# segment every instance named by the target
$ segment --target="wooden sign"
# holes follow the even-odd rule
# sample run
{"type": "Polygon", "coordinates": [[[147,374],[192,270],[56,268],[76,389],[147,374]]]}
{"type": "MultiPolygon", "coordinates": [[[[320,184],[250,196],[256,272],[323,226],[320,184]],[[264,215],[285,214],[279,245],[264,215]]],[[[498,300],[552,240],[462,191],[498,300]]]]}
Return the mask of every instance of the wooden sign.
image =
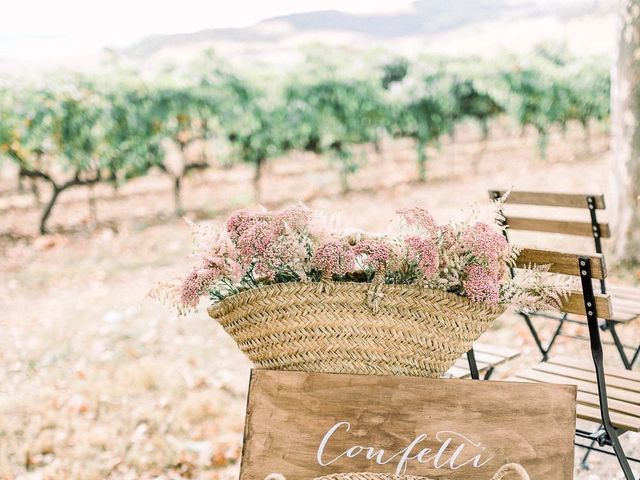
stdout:
{"type": "Polygon", "coordinates": [[[533,480],[568,480],[573,478],[576,386],[382,376],[326,374],[253,370],[250,384],[240,480],[262,480],[270,473],[281,473],[288,480],[308,480],[333,473],[356,472],[380,472],[423,476],[435,479],[468,480],[489,480],[504,463],[516,462],[524,466],[533,480]]]}

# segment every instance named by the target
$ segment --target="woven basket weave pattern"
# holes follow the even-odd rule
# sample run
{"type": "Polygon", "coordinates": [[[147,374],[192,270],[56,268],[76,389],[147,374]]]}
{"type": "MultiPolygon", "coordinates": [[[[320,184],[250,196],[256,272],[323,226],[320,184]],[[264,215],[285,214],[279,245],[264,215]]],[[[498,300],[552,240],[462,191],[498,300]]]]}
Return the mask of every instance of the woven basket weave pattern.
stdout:
{"type": "Polygon", "coordinates": [[[227,298],[209,309],[210,315],[217,320],[258,368],[320,372],[439,377],[455,363],[504,310],[503,306],[493,306],[474,302],[454,294],[406,285],[382,285],[372,296],[372,284],[342,282],[329,284],[325,290],[320,283],[292,283],[276,284],[245,291],[227,298]]]}

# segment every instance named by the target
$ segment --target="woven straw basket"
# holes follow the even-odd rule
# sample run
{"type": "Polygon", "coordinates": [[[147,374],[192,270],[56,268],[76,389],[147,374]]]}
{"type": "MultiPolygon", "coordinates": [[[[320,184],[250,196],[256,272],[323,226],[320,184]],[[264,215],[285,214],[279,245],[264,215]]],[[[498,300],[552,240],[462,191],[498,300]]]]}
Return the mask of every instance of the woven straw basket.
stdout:
{"type": "Polygon", "coordinates": [[[249,290],[228,297],[209,309],[209,315],[219,322],[257,368],[318,372],[439,377],[455,363],[504,311],[504,307],[473,302],[466,298],[446,292],[426,289],[417,286],[343,282],[320,283],[281,283],[249,290]]]}
{"type": "MultiPolygon", "coordinates": [[[[342,473],[329,475],[312,479],[315,480],[432,480],[426,477],[406,475],[398,475],[382,473],[359,472],[355,473],[342,473]]],[[[525,469],[519,464],[512,463],[507,464],[500,468],[492,478],[487,480],[531,480],[525,469]]],[[[284,476],[280,474],[275,473],[267,476],[264,480],[286,480],[284,476]]],[[[469,480],[481,480],[476,477],[472,478],[470,476],[469,480]]]]}

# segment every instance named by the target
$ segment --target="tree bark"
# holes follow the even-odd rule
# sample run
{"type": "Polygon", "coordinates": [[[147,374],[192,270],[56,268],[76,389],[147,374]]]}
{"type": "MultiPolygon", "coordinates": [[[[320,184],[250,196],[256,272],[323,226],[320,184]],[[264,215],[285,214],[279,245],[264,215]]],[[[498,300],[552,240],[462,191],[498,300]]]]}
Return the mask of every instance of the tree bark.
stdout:
{"type": "Polygon", "coordinates": [[[260,203],[262,196],[261,185],[261,181],[263,169],[266,159],[260,156],[255,163],[254,170],[253,183],[255,202],[260,203]]]}
{"type": "Polygon", "coordinates": [[[614,255],[616,260],[640,265],[640,42],[640,0],[620,0],[620,13],[617,43],[618,49],[612,75],[612,147],[613,155],[611,199],[614,225],[614,255]]]}
{"type": "Polygon", "coordinates": [[[62,190],[59,186],[52,182],[52,192],[50,197],[44,209],[40,220],[39,227],[39,233],[44,236],[48,231],[46,225],[53,208],[62,190]]]}
{"type": "Polygon", "coordinates": [[[182,182],[182,178],[179,176],[173,176],[174,186],[174,209],[175,215],[179,218],[184,215],[184,211],[182,203],[182,196],[181,192],[182,182]]]}
{"type": "Polygon", "coordinates": [[[427,171],[426,168],[428,158],[426,150],[427,144],[421,141],[417,141],[416,146],[417,152],[418,174],[418,182],[422,183],[426,182],[427,171]]]}

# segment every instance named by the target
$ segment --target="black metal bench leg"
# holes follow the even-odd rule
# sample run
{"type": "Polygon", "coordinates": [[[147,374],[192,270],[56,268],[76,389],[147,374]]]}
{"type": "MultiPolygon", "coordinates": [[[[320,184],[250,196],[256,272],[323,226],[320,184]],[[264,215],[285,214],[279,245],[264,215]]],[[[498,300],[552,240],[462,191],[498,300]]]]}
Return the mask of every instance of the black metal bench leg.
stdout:
{"type": "Polygon", "coordinates": [[[616,432],[611,439],[612,443],[612,447],[627,480],[637,480],[633,473],[623,448],[620,443],[616,432]]]}
{"type": "Polygon", "coordinates": [[[490,367],[486,372],[483,378],[485,380],[489,380],[494,372],[495,368],[494,367],[490,367]]]}
{"type": "Polygon", "coordinates": [[[631,357],[630,359],[626,353],[625,347],[620,338],[615,328],[616,326],[616,322],[610,320],[606,322],[606,329],[609,330],[624,366],[626,370],[631,370],[634,364],[638,357],[640,350],[640,345],[631,357]]]}
{"type": "Polygon", "coordinates": [[[589,257],[579,257],[579,263],[580,275],[584,300],[585,311],[587,318],[592,356],[595,368],[602,423],[605,434],[599,442],[611,445],[618,460],[626,480],[636,480],[624,451],[619,441],[618,433],[613,426],[610,418],[604,368],[603,351],[598,322],[598,316],[592,283],[591,266],[589,257]]]}
{"type": "Polygon", "coordinates": [[[589,470],[590,466],[588,462],[588,459],[596,442],[596,440],[595,439],[590,441],[589,447],[586,447],[586,451],[580,462],[580,468],[584,470],[589,470]]]}
{"type": "Polygon", "coordinates": [[[518,312],[524,319],[532,335],[538,349],[542,355],[542,361],[548,361],[548,355],[556,340],[560,335],[567,317],[565,313],[559,320],[559,324],[545,347],[533,323],[530,315],[524,312],[518,312]]]}
{"type": "Polygon", "coordinates": [[[640,357],[640,345],[639,345],[636,350],[630,362],[632,367],[640,357]]]}
{"type": "Polygon", "coordinates": [[[475,357],[475,353],[472,346],[472,348],[467,352],[467,358],[471,375],[471,378],[475,380],[479,380],[480,379],[477,364],[475,357]]]}

